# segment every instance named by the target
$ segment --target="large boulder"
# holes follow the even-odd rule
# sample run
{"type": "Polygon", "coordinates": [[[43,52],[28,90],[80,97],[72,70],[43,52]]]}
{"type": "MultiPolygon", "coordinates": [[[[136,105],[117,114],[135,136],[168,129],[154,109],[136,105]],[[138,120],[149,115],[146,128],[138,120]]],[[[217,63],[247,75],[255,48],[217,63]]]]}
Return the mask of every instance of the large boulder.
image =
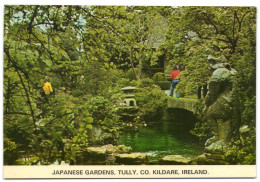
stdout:
{"type": "Polygon", "coordinates": [[[226,165],[230,164],[226,161],[225,155],[221,154],[204,153],[196,157],[195,161],[194,159],[194,164],[203,165],[226,165]]]}
{"type": "Polygon", "coordinates": [[[103,147],[88,147],[86,150],[86,154],[85,154],[88,161],[91,162],[101,162],[101,163],[105,161],[108,154],[107,148],[102,146],[103,147]]]}
{"type": "Polygon", "coordinates": [[[115,146],[111,144],[108,144],[108,145],[93,147],[88,147],[86,150],[85,156],[86,160],[90,163],[100,164],[104,164],[108,162],[111,163],[114,158],[115,155],[121,153],[129,152],[132,150],[131,147],[128,147],[123,145],[115,146]]]}
{"type": "Polygon", "coordinates": [[[128,154],[124,153],[125,154],[119,154],[115,155],[116,163],[121,164],[131,165],[140,164],[147,164],[148,160],[148,157],[146,153],[132,153],[128,154]]]}
{"type": "Polygon", "coordinates": [[[205,154],[200,154],[202,155],[197,156],[195,160],[195,163],[201,165],[206,164],[206,162],[207,158],[205,154]]]}
{"type": "Polygon", "coordinates": [[[94,126],[92,130],[89,131],[89,143],[92,145],[103,145],[112,143],[112,144],[116,143],[115,141],[117,140],[116,136],[115,136],[111,133],[106,132],[100,127],[94,126]]]}
{"type": "Polygon", "coordinates": [[[227,150],[227,146],[225,142],[221,140],[219,140],[213,143],[208,146],[205,147],[205,152],[216,154],[220,154],[225,152],[227,150]]]}
{"type": "Polygon", "coordinates": [[[168,155],[164,157],[163,157],[160,162],[160,164],[175,165],[186,165],[191,164],[192,161],[191,160],[180,155],[168,155]]]}
{"type": "Polygon", "coordinates": [[[124,145],[115,146],[111,144],[109,144],[107,145],[95,147],[88,147],[86,150],[89,154],[94,153],[98,155],[102,155],[114,153],[124,153],[128,152],[132,150],[131,147],[128,147],[124,145]]]}

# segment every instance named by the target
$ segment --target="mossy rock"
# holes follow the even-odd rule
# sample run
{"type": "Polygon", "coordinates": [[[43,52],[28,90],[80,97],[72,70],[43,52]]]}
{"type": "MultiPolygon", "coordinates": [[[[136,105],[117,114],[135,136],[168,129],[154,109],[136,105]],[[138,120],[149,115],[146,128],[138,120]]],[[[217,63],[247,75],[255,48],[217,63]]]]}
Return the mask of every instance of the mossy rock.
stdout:
{"type": "Polygon", "coordinates": [[[168,165],[166,164],[182,165],[186,165],[191,164],[192,161],[191,160],[180,155],[168,155],[164,157],[163,157],[160,162],[160,164],[164,164],[168,165]]]}
{"type": "Polygon", "coordinates": [[[115,156],[116,160],[116,163],[121,164],[131,165],[142,164],[147,164],[148,160],[148,157],[146,153],[132,153],[128,154],[124,153],[126,154],[118,154],[115,156]]]}

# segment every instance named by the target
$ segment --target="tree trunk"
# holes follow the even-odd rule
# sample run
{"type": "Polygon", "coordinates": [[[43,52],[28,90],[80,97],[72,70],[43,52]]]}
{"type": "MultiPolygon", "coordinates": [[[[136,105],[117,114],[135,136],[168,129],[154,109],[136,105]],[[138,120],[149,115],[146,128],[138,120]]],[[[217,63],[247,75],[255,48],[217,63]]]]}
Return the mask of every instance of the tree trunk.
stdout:
{"type": "Polygon", "coordinates": [[[142,56],[139,60],[139,71],[138,75],[139,79],[140,80],[142,72],[142,65],[143,67],[142,62],[142,56]]]}
{"type": "Polygon", "coordinates": [[[136,78],[136,80],[140,80],[140,78],[138,74],[136,73],[133,62],[132,53],[132,49],[130,49],[130,60],[131,66],[136,78]]]}

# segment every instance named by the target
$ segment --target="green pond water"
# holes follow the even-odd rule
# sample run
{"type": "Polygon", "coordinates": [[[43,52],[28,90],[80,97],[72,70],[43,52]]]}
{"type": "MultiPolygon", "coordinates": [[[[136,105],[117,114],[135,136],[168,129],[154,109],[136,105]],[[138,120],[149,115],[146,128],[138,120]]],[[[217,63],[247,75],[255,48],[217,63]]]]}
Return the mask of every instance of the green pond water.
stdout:
{"type": "Polygon", "coordinates": [[[201,154],[203,149],[203,143],[194,136],[189,132],[192,127],[181,123],[177,123],[169,121],[165,121],[149,125],[145,127],[135,130],[128,130],[122,133],[120,137],[120,144],[124,144],[124,145],[132,147],[132,152],[146,152],[148,155],[150,163],[157,163],[160,158],[166,155],[181,155],[185,157],[192,158],[196,157],[196,156],[201,154]]]}

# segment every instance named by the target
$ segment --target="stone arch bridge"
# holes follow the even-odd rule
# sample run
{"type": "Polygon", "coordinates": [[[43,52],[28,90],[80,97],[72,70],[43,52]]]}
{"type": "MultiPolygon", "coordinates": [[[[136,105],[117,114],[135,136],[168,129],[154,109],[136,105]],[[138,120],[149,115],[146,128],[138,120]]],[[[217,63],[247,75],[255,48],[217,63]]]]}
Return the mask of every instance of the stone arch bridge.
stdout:
{"type": "Polygon", "coordinates": [[[199,100],[194,99],[184,98],[180,98],[168,97],[167,100],[167,108],[175,108],[184,109],[194,113],[195,111],[195,106],[198,101],[199,100]]]}

